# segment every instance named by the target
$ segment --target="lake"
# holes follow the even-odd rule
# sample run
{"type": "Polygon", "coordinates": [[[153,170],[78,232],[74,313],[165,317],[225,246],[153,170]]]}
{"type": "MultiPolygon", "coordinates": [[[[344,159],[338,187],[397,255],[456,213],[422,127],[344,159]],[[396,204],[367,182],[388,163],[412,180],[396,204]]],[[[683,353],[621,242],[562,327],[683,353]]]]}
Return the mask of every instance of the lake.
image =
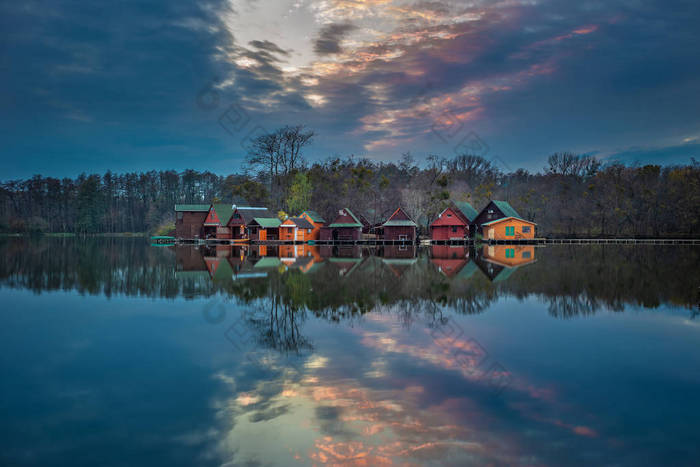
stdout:
{"type": "Polygon", "coordinates": [[[229,247],[151,246],[142,238],[0,239],[0,311],[2,424],[1,465],[483,465],[689,465],[698,463],[700,404],[700,247],[684,246],[585,245],[386,248],[287,246],[229,247]]]}

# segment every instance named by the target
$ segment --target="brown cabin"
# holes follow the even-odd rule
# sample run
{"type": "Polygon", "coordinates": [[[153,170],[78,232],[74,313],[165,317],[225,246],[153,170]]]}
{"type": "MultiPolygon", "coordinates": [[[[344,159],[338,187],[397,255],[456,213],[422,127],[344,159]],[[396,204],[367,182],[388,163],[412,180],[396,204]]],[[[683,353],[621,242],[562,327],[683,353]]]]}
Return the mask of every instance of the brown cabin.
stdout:
{"type": "Polygon", "coordinates": [[[320,235],[320,240],[333,241],[355,241],[361,239],[363,225],[359,218],[354,215],[351,210],[347,208],[339,209],[338,215],[334,221],[326,227],[321,228],[320,235]]]}
{"type": "Polygon", "coordinates": [[[306,218],[302,217],[292,218],[291,217],[282,222],[279,228],[279,239],[285,241],[306,242],[312,238],[309,238],[312,234],[314,227],[306,218]]]}
{"type": "Polygon", "coordinates": [[[212,204],[203,225],[205,238],[226,239],[231,239],[232,235],[231,228],[227,225],[233,213],[233,207],[229,204],[212,204]]]}
{"type": "Polygon", "coordinates": [[[231,229],[233,238],[236,239],[245,238],[249,238],[247,227],[247,224],[254,218],[277,218],[269,209],[262,207],[236,206],[228,224],[231,229]]]}
{"type": "Polygon", "coordinates": [[[416,238],[416,233],[417,225],[403,209],[399,207],[381,226],[383,234],[383,240],[414,242],[416,238]]]}
{"type": "Polygon", "coordinates": [[[299,217],[305,218],[308,222],[312,224],[313,226],[312,232],[306,236],[308,240],[318,240],[320,237],[320,231],[322,227],[326,225],[326,220],[315,211],[311,210],[307,210],[301,213],[299,217]]]}
{"type": "Polygon", "coordinates": [[[472,224],[475,228],[476,232],[480,233],[485,237],[482,227],[484,223],[490,222],[499,219],[510,217],[521,218],[517,211],[506,201],[492,200],[485,206],[473,220],[472,224]]]}
{"type": "Polygon", "coordinates": [[[255,217],[248,222],[247,227],[249,238],[253,241],[260,241],[277,240],[279,239],[281,222],[279,218],[273,217],[255,217]]]}
{"type": "Polygon", "coordinates": [[[454,240],[461,241],[467,238],[469,231],[469,221],[460,210],[452,205],[441,212],[435,220],[430,224],[430,232],[431,240],[442,241],[454,240]]]}
{"type": "Polygon", "coordinates": [[[175,204],[175,237],[181,239],[196,239],[204,237],[204,231],[203,226],[204,222],[207,217],[210,208],[210,204],[175,204]]]}

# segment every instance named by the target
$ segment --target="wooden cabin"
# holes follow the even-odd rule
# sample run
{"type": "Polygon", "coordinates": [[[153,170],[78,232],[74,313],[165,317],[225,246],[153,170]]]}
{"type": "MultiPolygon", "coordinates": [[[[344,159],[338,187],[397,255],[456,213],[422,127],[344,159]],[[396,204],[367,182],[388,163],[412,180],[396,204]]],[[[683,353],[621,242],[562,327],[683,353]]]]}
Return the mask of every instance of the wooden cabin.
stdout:
{"type": "Polygon", "coordinates": [[[285,241],[306,242],[312,238],[309,238],[312,234],[314,227],[306,218],[302,217],[292,218],[291,217],[282,222],[279,228],[279,239],[285,241]]]}
{"type": "Polygon", "coordinates": [[[307,221],[313,225],[312,233],[307,235],[307,240],[318,240],[320,237],[320,231],[322,227],[326,225],[326,220],[315,211],[311,210],[308,210],[301,213],[299,217],[305,218],[307,221]]]}
{"type": "Polygon", "coordinates": [[[339,210],[338,216],[329,226],[321,228],[320,235],[320,240],[335,241],[356,241],[361,239],[363,224],[347,207],[339,210]]]}
{"type": "Polygon", "coordinates": [[[258,241],[279,240],[279,233],[281,222],[279,218],[254,217],[256,218],[251,219],[247,225],[248,235],[251,241],[258,241]]]}
{"type": "Polygon", "coordinates": [[[205,238],[212,239],[231,239],[232,237],[231,228],[227,225],[233,213],[233,207],[229,204],[212,204],[209,209],[208,213],[203,225],[205,238]]]}
{"type": "Polygon", "coordinates": [[[438,241],[463,241],[468,237],[469,231],[469,220],[464,216],[460,210],[452,205],[441,212],[435,220],[430,224],[430,234],[431,240],[438,241]]]}
{"type": "Polygon", "coordinates": [[[247,227],[247,225],[253,218],[277,218],[269,209],[262,207],[236,206],[228,224],[232,231],[232,235],[234,239],[249,238],[247,227]]]}
{"type": "Polygon", "coordinates": [[[389,218],[388,220],[381,225],[383,240],[392,241],[401,241],[414,242],[416,239],[416,233],[417,225],[400,206],[389,218]]]}
{"type": "Polygon", "coordinates": [[[533,239],[535,235],[535,230],[536,224],[516,217],[506,217],[481,224],[484,240],[514,240],[533,239]]]}
{"type": "Polygon", "coordinates": [[[204,222],[209,212],[210,208],[210,204],[175,204],[175,237],[179,239],[195,239],[204,238],[204,222]]]}
{"type": "Polygon", "coordinates": [[[491,200],[479,213],[472,222],[475,227],[476,232],[480,233],[485,237],[482,227],[484,223],[490,222],[499,219],[510,217],[521,218],[517,211],[506,201],[491,200]]]}

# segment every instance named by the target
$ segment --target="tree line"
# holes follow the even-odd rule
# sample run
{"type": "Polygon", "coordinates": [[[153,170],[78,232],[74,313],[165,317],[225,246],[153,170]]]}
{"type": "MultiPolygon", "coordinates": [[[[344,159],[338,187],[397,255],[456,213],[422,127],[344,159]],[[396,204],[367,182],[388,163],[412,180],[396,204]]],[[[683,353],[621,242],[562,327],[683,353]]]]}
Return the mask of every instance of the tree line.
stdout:
{"type": "Polygon", "coordinates": [[[357,157],[333,157],[310,164],[303,158],[303,150],[313,142],[313,132],[301,126],[283,128],[257,137],[250,145],[246,167],[241,173],[222,175],[192,170],[93,174],[61,179],[37,175],[29,179],[7,181],[0,184],[0,232],[65,232],[81,234],[131,232],[153,232],[159,227],[173,222],[175,203],[247,203],[296,214],[306,209],[313,209],[331,221],[341,207],[348,207],[373,223],[384,221],[399,205],[408,211],[425,234],[429,223],[452,201],[469,201],[478,211],[491,199],[508,200],[524,218],[537,223],[538,235],[563,236],[697,236],[700,220],[700,164],[693,159],[686,165],[627,165],[620,163],[602,163],[592,156],[563,153],[551,154],[544,169],[534,173],[523,169],[504,170],[492,160],[472,154],[462,154],[449,158],[429,154],[422,162],[406,152],[397,162],[379,162],[357,157]]]}

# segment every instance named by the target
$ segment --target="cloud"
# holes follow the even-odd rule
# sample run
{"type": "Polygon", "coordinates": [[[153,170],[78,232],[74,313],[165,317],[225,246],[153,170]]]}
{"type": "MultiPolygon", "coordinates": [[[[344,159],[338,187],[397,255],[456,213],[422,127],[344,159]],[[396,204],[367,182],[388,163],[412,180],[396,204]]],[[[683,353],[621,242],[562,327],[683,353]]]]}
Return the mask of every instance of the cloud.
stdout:
{"type": "Polygon", "coordinates": [[[336,54],[341,52],[340,43],[347,34],[357,28],[349,23],[344,23],[342,24],[330,24],[325,26],[321,29],[319,37],[314,41],[314,50],[317,54],[322,55],[336,54]]]}

